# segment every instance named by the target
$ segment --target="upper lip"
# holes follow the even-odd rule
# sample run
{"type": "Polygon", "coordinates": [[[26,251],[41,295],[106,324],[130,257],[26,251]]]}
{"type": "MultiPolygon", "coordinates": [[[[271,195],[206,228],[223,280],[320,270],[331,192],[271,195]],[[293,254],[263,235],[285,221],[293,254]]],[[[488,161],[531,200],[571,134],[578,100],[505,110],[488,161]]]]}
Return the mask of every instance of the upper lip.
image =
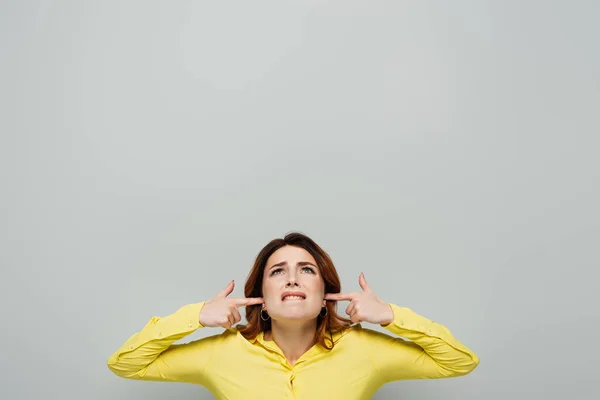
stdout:
{"type": "Polygon", "coordinates": [[[285,297],[290,296],[299,296],[303,298],[304,299],[306,298],[306,294],[302,292],[298,292],[286,291],[288,292],[284,292],[281,297],[282,301],[285,297]]]}

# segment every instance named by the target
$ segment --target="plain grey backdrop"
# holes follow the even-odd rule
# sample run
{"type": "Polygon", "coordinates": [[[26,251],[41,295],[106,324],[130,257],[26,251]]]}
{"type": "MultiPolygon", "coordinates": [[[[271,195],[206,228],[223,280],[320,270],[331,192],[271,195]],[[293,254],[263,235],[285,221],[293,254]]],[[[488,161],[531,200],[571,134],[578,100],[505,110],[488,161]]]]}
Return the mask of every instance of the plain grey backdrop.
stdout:
{"type": "MultiPolygon", "coordinates": [[[[102,1],[4,1],[0,5],[1,328],[0,395],[1,399],[212,399],[204,388],[181,384],[128,381],[114,376],[106,366],[107,357],[154,316],[164,316],[189,303],[207,300],[234,278],[238,284],[232,296],[241,296],[243,283],[257,253],[268,241],[295,229],[311,236],[331,254],[342,277],[343,291],[356,291],[361,270],[380,298],[405,306],[444,325],[481,357],[481,365],[469,376],[445,380],[395,382],[381,388],[375,399],[597,399],[599,313],[597,307],[600,230],[599,92],[598,1],[102,1]]],[[[209,327],[191,334],[185,341],[221,332],[209,327]]]]}

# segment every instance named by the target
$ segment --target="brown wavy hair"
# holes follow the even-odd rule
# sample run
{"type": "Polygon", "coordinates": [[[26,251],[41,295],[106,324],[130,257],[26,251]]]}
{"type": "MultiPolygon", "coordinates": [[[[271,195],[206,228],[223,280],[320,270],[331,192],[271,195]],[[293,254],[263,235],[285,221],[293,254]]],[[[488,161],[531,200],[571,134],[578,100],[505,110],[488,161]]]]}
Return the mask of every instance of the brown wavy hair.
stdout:
{"type": "MultiPolygon", "coordinates": [[[[340,279],[331,258],[317,243],[307,236],[298,232],[292,232],[281,238],[273,239],[258,253],[253,266],[247,278],[244,291],[245,297],[263,297],[262,286],[264,271],[267,261],[272,254],[279,249],[286,246],[293,246],[303,248],[314,257],[325,285],[325,293],[340,293],[341,289],[340,279]]],[[[351,320],[338,315],[335,308],[336,303],[327,301],[326,305],[327,313],[325,317],[317,316],[317,326],[315,334],[315,341],[330,351],[334,346],[332,334],[345,330],[352,324],[351,320]]],[[[261,306],[257,305],[245,306],[247,325],[237,325],[236,329],[248,340],[254,339],[260,332],[266,332],[271,330],[271,318],[264,322],[260,317],[261,306]]]]}

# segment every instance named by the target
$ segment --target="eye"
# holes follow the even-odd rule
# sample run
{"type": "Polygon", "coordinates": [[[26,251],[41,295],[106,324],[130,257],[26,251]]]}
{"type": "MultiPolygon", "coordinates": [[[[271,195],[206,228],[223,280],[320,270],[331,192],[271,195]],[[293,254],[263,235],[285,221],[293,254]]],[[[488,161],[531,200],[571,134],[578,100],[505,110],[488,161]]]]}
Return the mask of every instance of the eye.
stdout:
{"type": "Polygon", "coordinates": [[[277,273],[282,271],[282,268],[278,268],[274,270],[273,270],[270,275],[275,275],[277,273]]]}
{"type": "Polygon", "coordinates": [[[313,268],[309,267],[305,267],[304,266],[303,271],[308,270],[310,273],[315,274],[315,272],[313,268]]]}

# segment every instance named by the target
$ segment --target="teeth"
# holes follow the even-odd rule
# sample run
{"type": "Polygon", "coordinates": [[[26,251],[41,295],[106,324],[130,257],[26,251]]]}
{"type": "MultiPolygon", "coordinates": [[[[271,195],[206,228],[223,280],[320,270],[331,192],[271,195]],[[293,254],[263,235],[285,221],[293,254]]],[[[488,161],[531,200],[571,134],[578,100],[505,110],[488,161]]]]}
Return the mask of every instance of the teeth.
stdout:
{"type": "Polygon", "coordinates": [[[293,299],[304,299],[303,297],[299,296],[287,296],[282,300],[293,299]]]}

